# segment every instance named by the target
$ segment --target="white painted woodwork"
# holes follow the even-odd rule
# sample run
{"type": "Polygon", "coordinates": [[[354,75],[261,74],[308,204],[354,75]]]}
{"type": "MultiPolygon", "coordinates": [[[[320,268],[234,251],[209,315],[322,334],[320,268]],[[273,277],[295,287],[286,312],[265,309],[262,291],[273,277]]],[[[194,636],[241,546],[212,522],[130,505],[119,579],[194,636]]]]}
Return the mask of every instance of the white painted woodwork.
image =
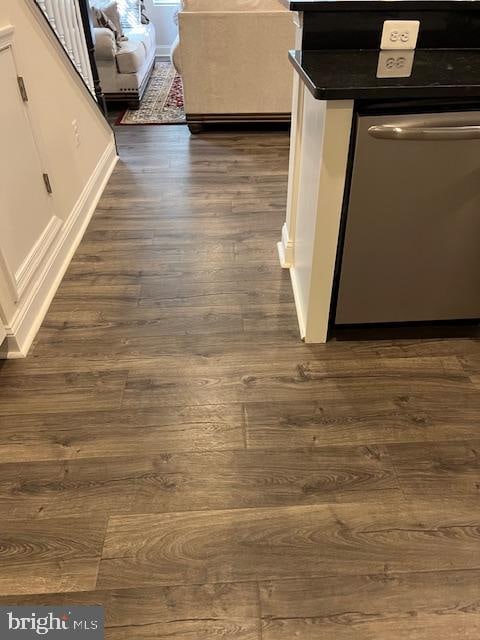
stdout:
{"type": "Polygon", "coordinates": [[[52,201],[46,190],[43,175],[46,169],[41,161],[28,113],[28,106],[22,100],[17,81],[17,72],[12,47],[8,42],[0,47],[0,77],[4,90],[0,106],[0,127],[3,151],[0,155],[0,191],[2,195],[2,214],[0,218],[0,251],[2,255],[1,265],[11,285],[11,293],[17,302],[41,253],[49,248],[42,243],[45,238],[48,230],[58,229],[60,222],[54,214],[52,201]]]}
{"type": "Polygon", "coordinates": [[[39,5],[46,15],[51,25],[72,61],[93,95],[95,96],[93,80],[79,6],[77,0],[38,0],[39,5]]]}
{"type": "Polygon", "coordinates": [[[289,230],[289,239],[292,243],[293,261],[290,270],[301,336],[306,342],[323,343],[327,341],[334,274],[347,167],[353,112],[353,101],[323,101],[315,99],[304,85],[300,83],[303,98],[297,101],[297,121],[302,123],[296,130],[296,137],[292,142],[295,150],[290,172],[296,174],[289,184],[296,183],[296,193],[290,190],[289,215],[286,225],[289,230]]]}
{"type": "MultiPolygon", "coordinates": [[[[327,341],[328,335],[335,266],[345,185],[353,111],[353,101],[321,101],[314,98],[295,71],[293,101],[286,220],[282,228],[278,250],[281,267],[290,269],[297,314],[301,337],[307,342],[322,343],[327,341]]],[[[303,13],[293,15],[296,26],[296,49],[301,49],[303,30],[303,13]]]]}
{"type": "MultiPolygon", "coordinates": [[[[282,268],[289,268],[293,266],[294,260],[296,213],[298,205],[300,166],[303,120],[303,106],[304,86],[296,72],[292,68],[293,79],[292,120],[291,124],[289,170],[286,221],[283,226],[281,240],[278,244],[279,258],[282,268]]],[[[301,48],[302,36],[302,25],[299,14],[294,14],[294,21],[296,28],[296,49],[301,48]]]]}

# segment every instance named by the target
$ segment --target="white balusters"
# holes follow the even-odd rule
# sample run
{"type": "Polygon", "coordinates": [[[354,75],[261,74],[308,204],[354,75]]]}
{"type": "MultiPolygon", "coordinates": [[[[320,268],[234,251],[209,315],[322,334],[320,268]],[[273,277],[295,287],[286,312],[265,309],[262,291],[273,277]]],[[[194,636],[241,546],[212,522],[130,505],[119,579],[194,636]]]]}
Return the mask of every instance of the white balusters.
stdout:
{"type": "Polygon", "coordinates": [[[91,69],[78,0],[36,0],[38,4],[44,12],[63,46],[93,95],[95,96],[94,87],[91,69]]]}
{"type": "Polygon", "coordinates": [[[77,1],[73,2],[74,12],[74,21],[77,26],[76,33],[76,37],[78,53],[78,58],[79,58],[83,76],[87,85],[91,91],[93,95],[95,95],[93,78],[85,37],[80,9],[77,1]]]}
{"type": "Polygon", "coordinates": [[[40,6],[43,11],[47,16],[48,18],[47,11],[45,3],[45,0],[37,0],[37,4],[40,6]]]}

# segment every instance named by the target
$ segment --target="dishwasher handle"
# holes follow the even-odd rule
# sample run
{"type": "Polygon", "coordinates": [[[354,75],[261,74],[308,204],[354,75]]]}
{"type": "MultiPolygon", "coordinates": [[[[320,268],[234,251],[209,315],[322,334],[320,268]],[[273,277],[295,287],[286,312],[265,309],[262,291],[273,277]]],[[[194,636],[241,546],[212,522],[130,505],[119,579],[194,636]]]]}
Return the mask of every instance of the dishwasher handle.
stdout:
{"type": "Polygon", "coordinates": [[[480,140],[480,125],[458,126],[438,126],[424,127],[388,125],[379,125],[369,127],[368,131],[369,135],[377,139],[400,140],[431,141],[480,140]]]}

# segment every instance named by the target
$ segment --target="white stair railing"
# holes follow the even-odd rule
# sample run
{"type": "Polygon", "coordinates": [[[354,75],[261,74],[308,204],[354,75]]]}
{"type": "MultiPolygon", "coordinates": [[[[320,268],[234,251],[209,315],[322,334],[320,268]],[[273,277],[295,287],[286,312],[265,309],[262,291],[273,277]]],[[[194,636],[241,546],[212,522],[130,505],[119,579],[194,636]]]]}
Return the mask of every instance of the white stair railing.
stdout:
{"type": "Polygon", "coordinates": [[[94,97],[95,97],[94,83],[88,53],[78,0],[36,0],[39,5],[47,17],[51,25],[67,53],[94,97]]]}

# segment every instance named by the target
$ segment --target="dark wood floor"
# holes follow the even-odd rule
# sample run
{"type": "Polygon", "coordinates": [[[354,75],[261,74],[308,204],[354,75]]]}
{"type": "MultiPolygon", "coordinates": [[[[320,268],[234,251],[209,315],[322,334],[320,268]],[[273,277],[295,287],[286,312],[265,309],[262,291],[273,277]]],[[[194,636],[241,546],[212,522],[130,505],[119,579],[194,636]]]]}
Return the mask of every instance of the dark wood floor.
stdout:
{"type": "Polygon", "coordinates": [[[121,159],[27,360],[5,362],[0,372],[0,603],[104,603],[109,639],[248,640],[477,640],[480,636],[480,342],[469,339],[380,342],[336,342],[311,347],[299,340],[288,273],[279,268],[275,247],[285,215],[288,136],[284,133],[212,133],[192,138],[185,127],[118,127],[121,159]]]}

